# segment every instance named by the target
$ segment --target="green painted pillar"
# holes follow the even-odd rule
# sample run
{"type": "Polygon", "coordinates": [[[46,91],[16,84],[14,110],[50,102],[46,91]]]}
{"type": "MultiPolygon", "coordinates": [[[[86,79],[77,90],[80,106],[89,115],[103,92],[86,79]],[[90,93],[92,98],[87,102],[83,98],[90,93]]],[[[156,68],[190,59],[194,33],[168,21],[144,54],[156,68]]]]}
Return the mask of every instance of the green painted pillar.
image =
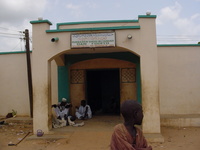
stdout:
{"type": "Polygon", "coordinates": [[[70,98],[69,85],[70,87],[69,80],[69,72],[67,67],[65,66],[58,66],[58,99],[59,103],[62,99],[62,98],[66,98],[68,103],[69,101],[70,103],[70,98]]]}

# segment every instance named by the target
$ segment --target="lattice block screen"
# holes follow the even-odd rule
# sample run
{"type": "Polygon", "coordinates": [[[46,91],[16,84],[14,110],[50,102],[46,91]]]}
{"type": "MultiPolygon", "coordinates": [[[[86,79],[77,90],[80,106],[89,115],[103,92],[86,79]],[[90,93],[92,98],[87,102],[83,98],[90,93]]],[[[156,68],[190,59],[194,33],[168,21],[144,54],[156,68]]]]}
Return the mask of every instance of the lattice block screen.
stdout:
{"type": "Polygon", "coordinates": [[[81,70],[75,69],[77,70],[71,70],[70,73],[71,83],[74,84],[83,84],[85,80],[85,70],[81,70]]]}
{"type": "Polygon", "coordinates": [[[131,83],[136,82],[136,69],[134,68],[122,68],[121,71],[121,75],[122,83],[131,83]]]}

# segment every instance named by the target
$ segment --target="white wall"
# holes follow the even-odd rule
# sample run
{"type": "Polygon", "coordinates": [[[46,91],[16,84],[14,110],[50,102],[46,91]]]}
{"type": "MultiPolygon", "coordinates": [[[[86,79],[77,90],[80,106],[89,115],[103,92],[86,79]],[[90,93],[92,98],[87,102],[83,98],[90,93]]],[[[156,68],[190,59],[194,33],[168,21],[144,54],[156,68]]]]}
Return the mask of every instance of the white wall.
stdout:
{"type": "Polygon", "coordinates": [[[30,114],[29,97],[28,90],[27,71],[26,54],[24,53],[12,53],[8,54],[0,54],[0,116],[6,116],[8,112],[12,112],[12,109],[16,110],[18,114],[18,115],[25,116],[29,116],[30,114]]]}
{"type": "Polygon", "coordinates": [[[59,103],[58,102],[58,75],[57,71],[58,73],[57,66],[57,65],[54,60],[52,61],[51,62],[51,100],[52,102],[50,103],[55,104],[59,103]]]}
{"type": "MultiPolygon", "coordinates": [[[[200,68],[199,70],[200,62],[200,46],[187,46],[181,47],[173,46],[160,47],[159,45],[158,50],[159,91],[160,101],[160,114],[200,114],[200,68]]],[[[30,114],[29,102],[28,89],[26,59],[26,53],[11,53],[9,54],[0,54],[0,104],[0,116],[4,116],[13,109],[17,111],[19,116],[29,116],[30,114]]],[[[51,64],[52,68],[51,70],[52,76],[52,86],[51,84],[52,92],[52,103],[57,103],[57,66],[53,60],[51,64]]]]}
{"type": "Polygon", "coordinates": [[[200,114],[200,57],[200,46],[168,46],[166,47],[158,47],[158,53],[159,75],[159,82],[160,102],[160,110],[161,114],[200,114]]]}
{"type": "MultiPolygon", "coordinates": [[[[28,87],[27,66],[26,57],[26,53],[20,52],[9,52],[7,53],[0,53],[0,116],[4,117],[8,114],[6,113],[12,112],[12,109],[16,110],[18,116],[30,116],[29,95],[28,87]]],[[[54,60],[51,63],[51,85],[52,93],[51,97],[52,103],[53,104],[58,102],[58,93],[57,72],[57,66],[54,60]]]]}

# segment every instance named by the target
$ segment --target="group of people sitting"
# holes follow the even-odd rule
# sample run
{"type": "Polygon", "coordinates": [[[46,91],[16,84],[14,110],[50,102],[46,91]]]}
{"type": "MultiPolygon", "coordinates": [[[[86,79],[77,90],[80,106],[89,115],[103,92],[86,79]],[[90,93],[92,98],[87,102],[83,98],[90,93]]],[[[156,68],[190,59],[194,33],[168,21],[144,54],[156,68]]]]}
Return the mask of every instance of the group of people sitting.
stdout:
{"type": "MultiPolygon", "coordinates": [[[[77,119],[75,118],[83,120],[92,118],[92,112],[90,106],[88,105],[87,104],[86,100],[81,100],[81,104],[78,108],[78,106],[74,107],[76,108],[75,116],[70,115],[70,109],[72,106],[72,104],[67,102],[67,100],[66,98],[62,98],[62,101],[60,103],[52,105],[52,108],[54,108],[54,112],[53,119],[52,123],[54,128],[56,128],[71,125],[75,126],[75,122],[73,122],[77,119]]],[[[81,125],[83,124],[78,124],[81,125]]]]}

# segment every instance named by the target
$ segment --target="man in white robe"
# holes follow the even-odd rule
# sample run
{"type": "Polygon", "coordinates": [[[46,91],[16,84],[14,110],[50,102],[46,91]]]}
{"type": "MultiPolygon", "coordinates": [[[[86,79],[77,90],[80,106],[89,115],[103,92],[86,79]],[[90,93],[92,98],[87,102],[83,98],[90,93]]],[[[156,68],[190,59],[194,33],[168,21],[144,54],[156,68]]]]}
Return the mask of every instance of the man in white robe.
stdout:
{"type": "Polygon", "coordinates": [[[92,117],[92,113],[91,109],[89,105],[87,105],[86,100],[82,100],[81,103],[80,107],[76,107],[76,113],[75,114],[77,118],[82,120],[87,119],[93,118],[92,117]]]}
{"type": "Polygon", "coordinates": [[[55,108],[54,109],[57,119],[61,119],[59,120],[65,119],[66,120],[69,114],[69,110],[71,106],[71,104],[69,103],[67,103],[67,99],[66,98],[62,98],[62,102],[57,105],[55,104],[51,106],[55,108]]]}
{"type": "Polygon", "coordinates": [[[69,120],[72,121],[76,120],[75,119],[75,117],[69,116],[70,108],[72,107],[71,103],[67,103],[67,99],[66,98],[62,98],[62,102],[57,104],[52,105],[52,107],[54,110],[52,114],[52,122],[53,128],[58,128],[66,126],[70,125],[69,124],[69,120]]]}

